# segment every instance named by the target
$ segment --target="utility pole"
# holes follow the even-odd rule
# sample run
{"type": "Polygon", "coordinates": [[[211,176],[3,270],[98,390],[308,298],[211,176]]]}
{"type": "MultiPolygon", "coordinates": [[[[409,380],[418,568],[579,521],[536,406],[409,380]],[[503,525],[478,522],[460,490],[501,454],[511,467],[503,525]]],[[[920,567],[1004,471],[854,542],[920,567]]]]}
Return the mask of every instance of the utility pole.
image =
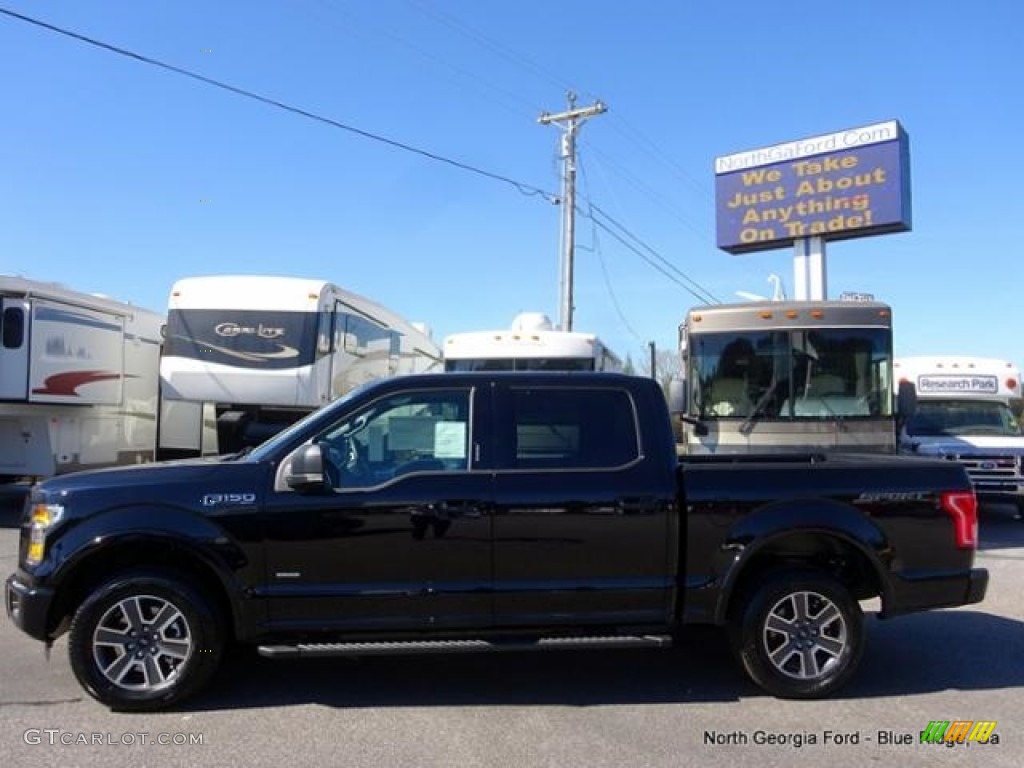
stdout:
{"type": "Polygon", "coordinates": [[[555,114],[542,113],[537,122],[543,125],[555,123],[564,124],[563,130],[561,157],[563,161],[562,228],[562,245],[560,291],[560,328],[564,331],[572,331],[573,297],[573,280],[575,237],[576,134],[585,119],[605,112],[607,108],[600,100],[589,107],[576,108],[576,94],[570,91],[567,95],[569,107],[567,111],[555,114]]]}

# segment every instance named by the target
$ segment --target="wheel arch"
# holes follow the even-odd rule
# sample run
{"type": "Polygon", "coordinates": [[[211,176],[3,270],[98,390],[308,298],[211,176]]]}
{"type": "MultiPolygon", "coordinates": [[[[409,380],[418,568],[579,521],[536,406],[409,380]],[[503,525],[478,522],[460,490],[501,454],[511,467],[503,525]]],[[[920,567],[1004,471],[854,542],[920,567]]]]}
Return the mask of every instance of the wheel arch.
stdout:
{"type": "Polygon", "coordinates": [[[117,536],[81,553],[66,564],[47,621],[48,635],[55,637],[66,632],[77,609],[95,589],[121,574],[140,571],[157,572],[182,579],[207,597],[220,619],[227,639],[234,640],[241,619],[235,606],[237,601],[230,599],[231,588],[221,569],[194,547],[172,537],[153,533],[132,533],[117,536]]]}
{"type": "Polygon", "coordinates": [[[714,618],[715,624],[726,624],[736,605],[741,605],[751,589],[776,570],[814,570],[828,574],[844,585],[857,600],[879,596],[885,604],[889,599],[890,585],[886,575],[892,555],[885,532],[857,510],[836,502],[809,500],[804,502],[766,507],[758,513],[743,520],[731,531],[723,547],[736,553],[724,575],[714,618]]]}

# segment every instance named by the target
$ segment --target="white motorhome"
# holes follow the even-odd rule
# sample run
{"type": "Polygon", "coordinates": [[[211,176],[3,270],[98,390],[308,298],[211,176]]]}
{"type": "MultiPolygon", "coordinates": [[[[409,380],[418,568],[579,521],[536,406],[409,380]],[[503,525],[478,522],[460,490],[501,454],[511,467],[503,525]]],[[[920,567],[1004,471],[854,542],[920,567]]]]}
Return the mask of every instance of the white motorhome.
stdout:
{"type": "Polygon", "coordinates": [[[917,397],[916,413],[906,423],[900,434],[900,447],[904,452],[937,456],[962,462],[971,478],[979,497],[1013,502],[1024,512],[1024,435],[1011,409],[1011,403],[1021,397],[1021,376],[1019,368],[1010,362],[999,359],[963,356],[899,357],[894,362],[894,375],[898,381],[907,381],[915,385],[917,397]]]}
{"type": "Polygon", "coordinates": [[[441,351],[424,328],[408,322],[393,311],[325,280],[261,275],[226,275],[183,278],[175,283],[170,293],[164,354],[160,368],[164,398],[172,400],[216,403],[220,450],[230,451],[256,442],[366,382],[391,375],[441,370],[441,351]]]}
{"type": "Polygon", "coordinates": [[[529,312],[516,315],[509,330],[463,332],[447,336],[444,345],[445,371],[496,370],[581,370],[622,371],[622,362],[595,334],[555,330],[549,318],[541,313],[529,312]]]}
{"type": "Polygon", "coordinates": [[[62,285],[0,275],[0,476],[7,478],[50,476],[80,469],[150,461],[156,458],[159,401],[157,385],[163,315],[100,296],[74,291],[62,285]]]}

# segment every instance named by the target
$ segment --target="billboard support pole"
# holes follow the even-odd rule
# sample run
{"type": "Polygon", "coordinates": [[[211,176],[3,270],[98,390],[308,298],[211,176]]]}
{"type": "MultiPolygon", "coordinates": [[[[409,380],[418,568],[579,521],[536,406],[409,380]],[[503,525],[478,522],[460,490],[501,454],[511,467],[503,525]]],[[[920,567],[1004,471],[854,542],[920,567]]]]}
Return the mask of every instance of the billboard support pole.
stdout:
{"type": "Polygon", "coordinates": [[[794,284],[796,300],[825,300],[827,295],[825,239],[819,235],[803,238],[797,238],[794,242],[794,284]]]}

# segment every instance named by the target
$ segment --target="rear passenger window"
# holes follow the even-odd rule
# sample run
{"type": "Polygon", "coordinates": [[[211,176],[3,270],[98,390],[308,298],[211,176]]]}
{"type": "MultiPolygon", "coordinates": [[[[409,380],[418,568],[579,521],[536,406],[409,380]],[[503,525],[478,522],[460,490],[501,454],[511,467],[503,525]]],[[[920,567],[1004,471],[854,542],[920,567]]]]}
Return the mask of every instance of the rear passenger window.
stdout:
{"type": "Polygon", "coordinates": [[[513,389],[511,393],[515,448],[511,466],[523,469],[552,468],[610,468],[620,466],[637,458],[639,454],[638,440],[633,403],[627,392],[616,389],[548,388],[513,389]]]}

